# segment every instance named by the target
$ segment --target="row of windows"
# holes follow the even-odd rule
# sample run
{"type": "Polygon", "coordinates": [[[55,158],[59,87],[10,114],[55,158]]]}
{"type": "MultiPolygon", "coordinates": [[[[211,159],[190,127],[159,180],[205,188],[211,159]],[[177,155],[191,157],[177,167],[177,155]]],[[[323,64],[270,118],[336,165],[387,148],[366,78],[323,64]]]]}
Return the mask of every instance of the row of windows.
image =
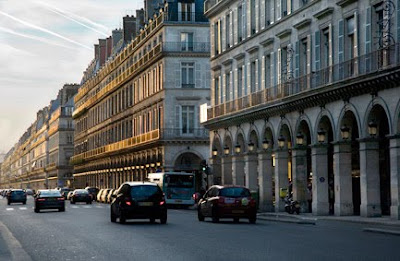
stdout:
{"type": "Polygon", "coordinates": [[[380,3],[366,10],[363,14],[367,22],[364,35],[359,34],[359,15],[357,12],[334,24],[330,24],[311,34],[304,36],[293,43],[281,43],[280,47],[274,50],[267,46],[254,53],[247,53],[234,61],[229,65],[225,65],[223,69],[213,72],[213,95],[214,105],[230,101],[264,89],[278,87],[282,83],[314,73],[325,68],[330,68],[336,63],[342,64],[346,61],[350,61],[346,68],[351,76],[356,70],[356,63],[352,60],[360,55],[362,49],[366,55],[380,48],[379,41],[382,37],[382,33],[390,35],[390,28],[385,30],[382,28],[383,10],[380,3]],[[378,38],[375,42],[373,34],[378,38]]]}

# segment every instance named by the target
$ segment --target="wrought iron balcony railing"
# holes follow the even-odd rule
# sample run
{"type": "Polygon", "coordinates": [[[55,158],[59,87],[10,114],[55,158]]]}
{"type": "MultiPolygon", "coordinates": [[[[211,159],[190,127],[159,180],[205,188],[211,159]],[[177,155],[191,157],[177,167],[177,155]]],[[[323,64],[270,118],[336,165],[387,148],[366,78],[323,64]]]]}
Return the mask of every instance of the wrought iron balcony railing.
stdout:
{"type": "Polygon", "coordinates": [[[395,67],[400,66],[400,44],[395,44],[387,48],[381,49],[359,57],[340,63],[334,65],[312,73],[289,80],[282,79],[282,83],[234,100],[223,103],[209,108],[207,112],[209,120],[246,109],[256,106],[269,103],[275,101],[291,96],[335,84],[343,81],[367,76],[371,74],[395,67]]]}
{"type": "Polygon", "coordinates": [[[208,22],[208,20],[204,15],[204,13],[200,12],[169,12],[168,14],[166,13],[164,17],[165,21],[174,22],[208,22]]]}
{"type": "Polygon", "coordinates": [[[204,52],[205,53],[209,53],[210,51],[210,43],[208,42],[164,42],[163,45],[163,51],[168,52],[193,52],[200,53],[204,52]]]}
{"type": "Polygon", "coordinates": [[[207,129],[201,128],[163,128],[165,129],[161,129],[161,139],[168,140],[181,140],[194,139],[198,140],[199,139],[203,139],[208,140],[209,136],[209,132],[207,129]]]}

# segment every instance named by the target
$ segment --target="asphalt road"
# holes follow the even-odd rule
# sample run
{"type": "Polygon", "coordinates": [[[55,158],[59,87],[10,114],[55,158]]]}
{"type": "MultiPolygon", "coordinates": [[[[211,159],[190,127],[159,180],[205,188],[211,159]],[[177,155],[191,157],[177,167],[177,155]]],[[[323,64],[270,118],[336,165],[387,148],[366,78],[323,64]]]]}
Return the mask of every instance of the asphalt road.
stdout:
{"type": "Polygon", "coordinates": [[[195,211],[174,209],[168,211],[168,225],[150,224],[148,220],[130,221],[124,225],[109,222],[109,205],[94,203],[90,205],[81,204],[71,205],[67,202],[66,212],[47,211],[40,213],[33,213],[33,199],[29,198],[27,205],[14,204],[10,206],[6,206],[6,200],[0,198],[0,260],[12,260],[13,254],[16,260],[147,260],[306,260],[400,260],[398,249],[400,242],[400,236],[368,233],[361,231],[365,225],[330,221],[319,222],[315,225],[306,225],[282,223],[258,220],[256,225],[249,224],[247,219],[235,224],[232,220],[222,220],[216,225],[208,219],[204,222],[198,222],[195,211]]]}

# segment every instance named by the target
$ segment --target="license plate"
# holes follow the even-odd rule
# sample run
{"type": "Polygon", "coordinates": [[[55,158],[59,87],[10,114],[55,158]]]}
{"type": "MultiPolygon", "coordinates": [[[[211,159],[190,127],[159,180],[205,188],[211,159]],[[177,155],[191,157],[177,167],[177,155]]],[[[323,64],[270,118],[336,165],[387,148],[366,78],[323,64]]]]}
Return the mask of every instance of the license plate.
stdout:
{"type": "Polygon", "coordinates": [[[153,202],[139,202],[138,205],[141,206],[153,206],[153,202]]]}
{"type": "Polygon", "coordinates": [[[181,203],[183,201],[179,199],[176,199],[175,202],[177,203],[181,203]]]}
{"type": "Polygon", "coordinates": [[[224,202],[227,204],[231,204],[235,203],[235,199],[233,198],[225,198],[224,202]]]}
{"type": "Polygon", "coordinates": [[[237,214],[241,214],[245,212],[242,210],[232,210],[232,213],[237,214]]]}

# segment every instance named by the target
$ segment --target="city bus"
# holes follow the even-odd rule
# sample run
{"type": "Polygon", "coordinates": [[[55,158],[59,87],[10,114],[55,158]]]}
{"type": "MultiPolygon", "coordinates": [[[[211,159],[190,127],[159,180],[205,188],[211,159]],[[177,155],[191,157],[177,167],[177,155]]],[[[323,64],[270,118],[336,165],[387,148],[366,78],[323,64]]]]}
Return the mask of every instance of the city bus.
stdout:
{"type": "Polygon", "coordinates": [[[193,195],[195,192],[195,174],[191,173],[179,172],[162,172],[158,173],[149,173],[148,176],[149,181],[156,183],[160,186],[163,191],[165,195],[166,204],[173,205],[191,206],[195,203],[194,200],[193,195]]]}

